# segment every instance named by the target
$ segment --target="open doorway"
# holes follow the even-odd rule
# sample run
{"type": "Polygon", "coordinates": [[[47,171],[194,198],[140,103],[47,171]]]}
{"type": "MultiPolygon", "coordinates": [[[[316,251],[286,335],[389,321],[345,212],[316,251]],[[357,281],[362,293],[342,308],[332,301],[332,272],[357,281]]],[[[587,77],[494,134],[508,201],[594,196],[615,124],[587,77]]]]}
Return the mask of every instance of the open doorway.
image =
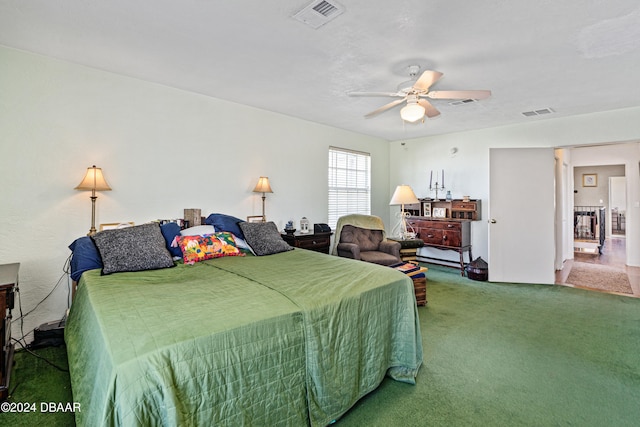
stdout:
{"type": "Polygon", "coordinates": [[[614,165],[582,166],[573,168],[574,196],[573,224],[574,230],[574,252],[601,255],[606,251],[606,240],[612,236],[612,222],[626,207],[620,203],[625,203],[625,164],[614,165]],[[612,178],[617,185],[613,188],[616,194],[612,194],[612,178]],[[622,179],[622,187],[618,185],[622,179]],[[611,203],[615,200],[615,206],[611,203]]]}
{"type": "Polygon", "coordinates": [[[611,165],[573,166],[573,257],[565,262],[565,268],[556,275],[556,283],[576,287],[624,295],[640,297],[640,269],[626,266],[627,257],[624,230],[626,230],[626,181],[624,164],[611,165]]]}

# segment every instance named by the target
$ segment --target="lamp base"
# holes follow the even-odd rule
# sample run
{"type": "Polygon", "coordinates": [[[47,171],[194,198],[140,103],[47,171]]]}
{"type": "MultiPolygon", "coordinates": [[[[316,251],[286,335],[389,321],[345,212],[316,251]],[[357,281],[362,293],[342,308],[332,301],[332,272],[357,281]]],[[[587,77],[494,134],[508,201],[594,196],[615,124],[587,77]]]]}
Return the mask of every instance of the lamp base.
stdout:
{"type": "Polygon", "coordinates": [[[399,219],[397,224],[393,229],[391,234],[394,238],[402,240],[408,240],[416,238],[417,234],[411,225],[407,224],[406,219],[411,216],[409,213],[403,210],[396,215],[399,219]]]}
{"type": "Polygon", "coordinates": [[[87,236],[91,236],[95,235],[97,231],[95,227],[95,205],[97,197],[95,194],[95,189],[94,191],[91,197],[90,196],[92,203],[92,210],[91,227],[87,236]]]}

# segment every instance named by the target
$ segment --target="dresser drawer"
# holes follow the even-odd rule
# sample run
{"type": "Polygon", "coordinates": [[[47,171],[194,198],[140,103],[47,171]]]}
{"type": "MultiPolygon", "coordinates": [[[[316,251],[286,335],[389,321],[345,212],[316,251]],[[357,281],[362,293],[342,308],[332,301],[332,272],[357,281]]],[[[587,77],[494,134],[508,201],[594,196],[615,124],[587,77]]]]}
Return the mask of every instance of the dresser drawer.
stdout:
{"type": "Polygon", "coordinates": [[[477,202],[471,202],[473,201],[468,202],[460,201],[453,201],[452,204],[452,209],[457,210],[465,210],[474,211],[478,209],[478,205],[477,202]]]}
{"type": "Polygon", "coordinates": [[[455,247],[460,247],[462,242],[461,232],[457,231],[443,230],[442,245],[446,246],[455,247]]]}
{"type": "Polygon", "coordinates": [[[443,236],[443,230],[439,229],[431,228],[418,228],[418,237],[423,240],[425,244],[436,244],[438,245],[442,244],[443,236]]]}
{"type": "Polygon", "coordinates": [[[436,229],[442,228],[442,223],[441,221],[419,220],[413,219],[411,219],[407,221],[408,224],[415,228],[436,229]]]}
{"type": "Polygon", "coordinates": [[[461,229],[461,223],[457,222],[442,222],[440,225],[442,229],[453,231],[458,231],[458,233],[461,229]]]}
{"type": "Polygon", "coordinates": [[[298,247],[306,249],[316,249],[328,246],[330,245],[330,238],[319,237],[321,238],[300,240],[296,243],[298,243],[298,247]]]}
{"type": "Polygon", "coordinates": [[[480,220],[481,204],[480,200],[471,200],[467,201],[459,200],[455,200],[451,202],[451,218],[455,219],[480,220]]]}
{"type": "Polygon", "coordinates": [[[408,224],[415,228],[430,229],[440,229],[455,230],[460,231],[462,226],[461,222],[451,221],[441,221],[433,220],[435,221],[415,220],[409,220],[408,224]]]}

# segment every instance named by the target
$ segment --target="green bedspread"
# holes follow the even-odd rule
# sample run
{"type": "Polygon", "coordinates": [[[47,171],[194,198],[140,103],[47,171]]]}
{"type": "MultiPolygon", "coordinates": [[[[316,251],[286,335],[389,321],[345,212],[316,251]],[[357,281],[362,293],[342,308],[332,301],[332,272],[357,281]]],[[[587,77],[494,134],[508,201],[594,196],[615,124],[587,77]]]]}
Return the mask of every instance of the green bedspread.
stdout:
{"type": "Polygon", "coordinates": [[[412,383],[422,362],[422,347],[412,282],[405,275],[389,268],[298,249],[264,257],[228,257],[161,270],[100,276],[98,269],[83,273],[65,330],[74,399],[82,405],[76,419],[78,426],[123,425],[200,425],[326,425],[341,416],[360,398],[377,387],[385,375],[412,383]]]}

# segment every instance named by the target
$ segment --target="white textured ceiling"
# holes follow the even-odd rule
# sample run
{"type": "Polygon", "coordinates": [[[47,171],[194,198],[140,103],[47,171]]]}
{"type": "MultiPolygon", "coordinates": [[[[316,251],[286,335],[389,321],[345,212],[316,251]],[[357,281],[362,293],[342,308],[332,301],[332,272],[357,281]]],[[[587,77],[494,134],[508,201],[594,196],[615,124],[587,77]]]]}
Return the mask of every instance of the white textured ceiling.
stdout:
{"type": "Polygon", "coordinates": [[[311,2],[304,0],[108,0],[0,0],[0,41],[3,45],[288,115],[389,140],[394,140],[535,121],[640,105],[640,3],[627,0],[545,0],[531,1],[509,0],[337,0],[346,12],[318,29],[312,29],[291,17],[311,2]],[[368,120],[363,115],[393,100],[389,98],[356,98],[345,95],[350,91],[395,91],[398,84],[408,79],[406,67],[413,64],[445,73],[433,90],[490,89],[493,97],[479,102],[454,106],[441,99],[432,102],[443,114],[415,125],[402,122],[397,107],[368,120]],[[550,108],[556,113],[526,118],[521,112],[550,108]]]}

